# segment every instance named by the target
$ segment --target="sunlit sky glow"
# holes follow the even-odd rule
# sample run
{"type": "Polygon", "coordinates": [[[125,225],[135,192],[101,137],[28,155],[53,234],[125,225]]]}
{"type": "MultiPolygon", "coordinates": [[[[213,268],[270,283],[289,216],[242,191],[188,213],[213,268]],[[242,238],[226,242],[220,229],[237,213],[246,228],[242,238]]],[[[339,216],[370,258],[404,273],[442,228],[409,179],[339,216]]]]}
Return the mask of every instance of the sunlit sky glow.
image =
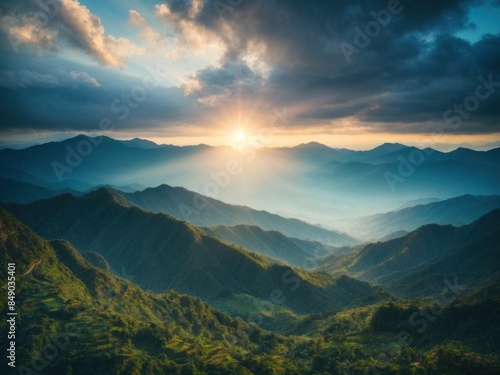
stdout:
{"type": "Polygon", "coordinates": [[[449,149],[460,146],[486,148],[500,143],[500,88],[492,87],[486,99],[473,99],[482,80],[500,81],[500,5],[498,1],[401,2],[399,12],[363,47],[346,58],[340,44],[356,46],[356,25],[362,29],[375,18],[370,14],[387,12],[387,2],[364,0],[356,2],[265,0],[242,0],[239,5],[216,9],[212,0],[136,1],[125,0],[97,1],[59,0],[56,8],[43,8],[47,2],[5,0],[0,5],[2,17],[0,29],[0,87],[1,103],[0,147],[13,147],[66,138],[78,134],[105,134],[119,139],[144,138],[160,143],[230,145],[236,148],[247,142],[256,147],[290,146],[315,141],[334,147],[366,149],[387,141],[449,149]],[[99,126],[102,119],[112,119],[114,129],[103,132],[99,126]],[[431,135],[438,130],[444,134],[438,140],[431,135]],[[470,109],[459,113],[456,104],[470,109]]]}

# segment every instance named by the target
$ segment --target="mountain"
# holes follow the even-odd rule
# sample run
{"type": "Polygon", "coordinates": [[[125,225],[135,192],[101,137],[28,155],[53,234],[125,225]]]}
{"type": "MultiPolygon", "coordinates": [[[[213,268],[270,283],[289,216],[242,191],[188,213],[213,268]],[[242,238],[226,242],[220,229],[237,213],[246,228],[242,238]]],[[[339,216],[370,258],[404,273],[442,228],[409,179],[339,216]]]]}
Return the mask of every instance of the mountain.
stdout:
{"type": "MultiPolygon", "coordinates": [[[[381,336],[393,341],[397,339],[394,335],[404,332],[410,333],[411,349],[428,348],[433,344],[438,344],[451,340],[466,344],[469,350],[473,348],[483,353],[498,352],[500,348],[500,331],[495,323],[495,313],[500,311],[500,278],[480,288],[464,288],[453,292],[448,289],[446,294],[447,302],[441,302],[436,299],[415,299],[383,302],[373,305],[353,308],[340,312],[306,315],[290,330],[295,335],[312,335],[320,333],[325,336],[325,341],[329,341],[331,346],[339,345],[348,340],[350,345],[361,347],[358,338],[363,337],[363,350],[367,350],[372,345],[384,345],[380,340],[381,336]],[[439,310],[435,305],[437,301],[440,305],[439,310]]],[[[442,290],[448,287],[444,283],[442,290]]]]}
{"type": "Polygon", "coordinates": [[[43,185],[43,182],[34,176],[19,169],[12,168],[6,165],[0,165],[0,177],[3,180],[13,180],[24,183],[29,183],[34,184],[39,186],[43,185]]]}
{"type": "MultiPolygon", "coordinates": [[[[218,311],[198,299],[172,291],[161,295],[144,291],[131,282],[115,276],[88,263],[71,244],[63,240],[45,241],[0,207],[0,263],[16,263],[16,309],[22,313],[16,323],[16,369],[5,366],[4,374],[25,374],[48,373],[56,375],[201,374],[235,375],[310,374],[338,373],[339,369],[348,373],[372,373],[386,368],[386,362],[375,358],[386,358],[390,347],[391,369],[399,373],[412,373],[416,367],[424,373],[435,374],[469,373],[496,374],[500,366],[498,354],[500,336],[495,321],[499,307],[499,285],[495,283],[458,299],[430,316],[429,311],[435,312],[434,305],[398,303],[392,302],[360,307],[333,313],[308,315],[295,327],[293,336],[280,336],[260,329],[257,324],[236,319],[218,311]],[[432,318],[425,324],[432,327],[423,334],[418,329],[424,320],[419,318],[417,327],[408,324],[413,313],[432,318]],[[399,347],[397,338],[402,326],[414,341],[411,347],[399,347]]],[[[0,327],[1,332],[8,332],[8,319],[1,319],[0,327]]],[[[0,271],[0,280],[7,280],[9,271],[4,266],[0,271]]],[[[0,312],[6,317],[8,304],[1,303],[0,312]]],[[[9,353],[6,339],[0,345],[3,351],[9,353]]]]}
{"type": "Polygon", "coordinates": [[[441,152],[431,148],[423,148],[423,149],[396,144],[385,144],[372,150],[365,152],[363,157],[354,158],[350,158],[350,161],[360,161],[378,164],[389,163],[398,159],[398,157],[402,157],[408,160],[418,160],[423,154],[423,159],[428,163],[447,161],[452,161],[496,165],[500,153],[500,149],[496,149],[485,151],[477,151],[470,149],[461,147],[449,152],[441,152]]]}
{"type": "Polygon", "coordinates": [[[336,249],[317,242],[301,240],[296,238],[284,236],[281,232],[275,231],[266,231],[257,226],[245,225],[240,225],[231,226],[219,226],[206,228],[202,228],[207,234],[232,244],[241,246],[256,253],[275,259],[279,260],[293,266],[303,267],[316,258],[325,256],[334,253],[336,249]]]}
{"type": "Polygon", "coordinates": [[[119,141],[105,136],[91,137],[82,135],[59,142],[51,142],[20,150],[6,149],[0,150],[0,170],[7,168],[18,170],[32,176],[40,183],[30,181],[42,186],[59,188],[66,187],[73,181],[78,181],[85,191],[89,186],[102,185],[126,185],[137,183],[142,171],[158,164],[165,163],[174,159],[178,161],[185,155],[192,155],[199,151],[199,147],[184,147],[170,146],[154,147],[153,142],[135,140],[129,141],[119,141]]]}
{"type": "Polygon", "coordinates": [[[331,148],[325,145],[315,142],[306,143],[290,148],[277,149],[292,155],[296,160],[308,160],[318,165],[322,165],[327,161],[350,162],[357,161],[363,161],[368,160],[405,149],[409,147],[398,143],[385,143],[370,150],[357,151],[345,149],[331,148]]]}
{"type": "Polygon", "coordinates": [[[323,190],[328,186],[333,193],[342,197],[357,195],[368,194],[363,200],[368,200],[370,194],[385,199],[389,197],[395,198],[427,196],[438,196],[442,197],[457,196],[457,192],[462,192],[478,195],[493,194],[500,190],[500,169],[498,165],[500,158],[496,159],[497,164],[482,163],[457,160],[447,160],[432,162],[425,162],[417,167],[412,165],[406,160],[405,165],[396,158],[390,162],[378,164],[351,161],[347,162],[331,162],[316,171],[313,176],[318,185],[315,185],[316,190],[323,190]],[[464,174],[470,177],[463,179],[464,174]]]}
{"type": "Polygon", "coordinates": [[[153,149],[161,147],[163,147],[151,141],[139,138],[134,138],[134,139],[122,141],[125,144],[132,147],[146,149],[153,149]]]}
{"type": "MultiPolygon", "coordinates": [[[[20,150],[0,149],[0,176],[53,189],[70,188],[84,192],[95,186],[127,186],[137,183],[149,187],[165,184],[183,187],[231,204],[244,205],[273,212],[284,210],[297,217],[335,227],[335,220],[393,210],[409,200],[431,197],[448,198],[465,194],[482,195],[495,195],[500,191],[500,148],[483,152],[465,149],[444,153],[429,149],[422,150],[398,144],[385,144],[368,151],[337,149],[316,143],[305,144],[294,147],[233,149],[228,147],[156,145],[142,140],[122,141],[104,137],[79,136],[59,142],[52,142],[20,150]]],[[[219,223],[231,226],[239,223],[219,223]]],[[[343,231],[351,232],[349,228],[341,227],[343,231]]],[[[208,222],[199,225],[216,225],[208,222]]]]}
{"type": "MultiPolygon", "coordinates": [[[[4,365],[3,374],[32,374],[44,372],[57,375],[154,374],[194,374],[209,373],[231,375],[252,373],[265,363],[270,368],[277,366],[292,371],[297,358],[293,360],[294,352],[307,349],[306,342],[272,334],[215,310],[198,299],[174,292],[158,295],[146,292],[134,284],[95,267],[86,261],[70,243],[61,240],[45,241],[0,207],[0,260],[2,264],[15,263],[17,324],[16,329],[16,369],[4,365]],[[279,352],[282,357],[280,361],[272,363],[270,356],[279,352]]],[[[7,279],[7,267],[1,267],[0,276],[4,284],[7,279]]],[[[7,319],[1,319],[0,330],[7,332],[7,319]]],[[[7,303],[2,303],[0,310],[3,316],[7,316],[7,303]]],[[[6,352],[6,340],[2,340],[1,349],[6,352]]]]}
{"type": "Polygon", "coordinates": [[[157,292],[164,292],[172,289],[202,298],[213,303],[234,293],[242,293],[266,301],[276,301],[294,311],[302,313],[335,309],[354,304],[378,300],[387,296],[382,291],[367,284],[343,277],[338,278],[312,273],[282,265],[273,264],[263,257],[247,251],[240,247],[231,246],[205,234],[201,229],[165,214],[156,214],[129,205],[121,195],[111,189],[101,189],[78,198],[68,194],[26,205],[7,205],[8,209],[22,221],[44,237],[50,239],[62,238],[71,242],[81,252],[93,251],[103,256],[113,269],[121,270],[143,288],[157,292]]]}
{"type": "Polygon", "coordinates": [[[0,202],[5,203],[30,203],[37,200],[50,198],[66,193],[79,194],[71,189],[58,190],[54,190],[46,188],[29,183],[19,182],[12,179],[6,179],[0,178],[0,202]]]}
{"type": "MultiPolygon", "coordinates": [[[[290,235],[306,240],[310,239],[322,241],[332,246],[338,246],[356,244],[357,240],[343,233],[318,227],[296,219],[289,219],[263,211],[252,210],[248,207],[231,205],[194,193],[182,188],[174,188],[164,185],[154,188],[137,191],[140,186],[133,185],[120,187],[104,186],[117,190],[132,204],[156,212],[165,212],[199,226],[214,226],[223,224],[234,225],[244,224],[257,225],[270,230],[278,230],[290,235]],[[198,207],[200,203],[207,206],[201,210],[197,210],[194,205],[198,207]]],[[[69,189],[55,190],[46,188],[32,184],[19,182],[12,179],[0,179],[0,202],[7,203],[30,203],[40,199],[46,199],[68,192],[74,195],[81,195],[82,193],[69,189]]],[[[304,244],[307,248],[315,248],[315,244],[304,244]]],[[[90,191],[96,190],[103,186],[94,186],[90,191]]]]}
{"type": "Polygon", "coordinates": [[[408,147],[404,145],[399,143],[385,143],[372,149],[368,151],[363,151],[359,153],[363,155],[368,155],[369,158],[380,155],[384,155],[390,153],[399,151],[408,147]]]}
{"type": "Polygon", "coordinates": [[[467,226],[459,227],[459,230],[466,231],[467,236],[462,245],[457,245],[454,251],[445,254],[430,264],[424,264],[417,267],[410,273],[391,282],[389,288],[399,294],[410,296],[421,296],[439,292],[444,280],[458,280],[458,283],[468,288],[481,286],[500,277],[500,210],[495,210],[467,226]]]}
{"type": "Polygon", "coordinates": [[[369,216],[356,221],[356,225],[363,228],[367,236],[374,238],[379,238],[397,230],[412,231],[423,225],[432,223],[444,225],[448,224],[459,225],[469,224],[494,209],[500,208],[500,196],[479,196],[466,195],[445,200],[406,208],[396,211],[369,216]]]}
{"type": "Polygon", "coordinates": [[[392,232],[388,234],[380,239],[380,242],[385,242],[394,239],[398,238],[403,237],[409,233],[409,232],[404,230],[400,230],[398,231],[392,232]]]}
{"type": "Polygon", "coordinates": [[[218,200],[203,196],[180,187],[171,187],[167,185],[162,185],[155,188],[150,188],[133,193],[122,194],[128,202],[139,207],[155,212],[164,212],[190,222],[195,225],[209,227],[221,225],[227,225],[231,226],[243,224],[258,226],[265,230],[278,231],[285,235],[305,240],[320,241],[331,246],[351,245],[359,242],[346,234],[331,230],[327,230],[296,219],[289,219],[264,211],[258,211],[245,206],[230,205],[218,200]]]}
{"type": "MultiPolygon", "coordinates": [[[[49,188],[30,183],[20,182],[10,178],[8,179],[4,179],[0,178],[0,202],[5,203],[30,203],[37,200],[51,198],[65,193],[69,193],[73,195],[79,196],[83,194],[81,191],[68,188],[61,189],[49,188]]],[[[96,190],[101,187],[106,187],[123,192],[134,192],[145,188],[138,183],[125,186],[97,185],[85,190],[88,192],[96,190]]]]}
{"type": "Polygon", "coordinates": [[[407,150],[409,147],[402,144],[396,143],[385,143],[370,150],[362,151],[357,151],[346,158],[340,159],[332,159],[332,161],[351,162],[373,162],[382,158],[386,155],[391,155],[402,152],[403,150],[407,150]]]}
{"type": "Polygon", "coordinates": [[[456,278],[469,286],[479,286],[500,276],[500,210],[494,210],[471,224],[459,227],[433,224],[423,226],[403,237],[384,242],[372,243],[364,246],[354,254],[342,256],[331,256],[321,260],[319,270],[337,274],[346,273],[351,276],[385,285],[389,284],[392,290],[409,295],[427,294],[438,291],[447,276],[450,280],[456,278]]]}
{"type": "Polygon", "coordinates": [[[330,160],[347,157],[354,152],[350,150],[334,149],[317,142],[310,142],[305,144],[301,144],[294,147],[287,147],[263,150],[269,153],[278,153],[285,157],[290,158],[296,162],[297,162],[311,166],[319,166],[324,163],[325,160],[330,160]]]}
{"type": "Polygon", "coordinates": [[[411,207],[419,205],[423,205],[438,202],[441,200],[438,198],[421,198],[419,199],[411,200],[406,202],[397,208],[397,210],[402,210],[402,209],[411,207]]]}

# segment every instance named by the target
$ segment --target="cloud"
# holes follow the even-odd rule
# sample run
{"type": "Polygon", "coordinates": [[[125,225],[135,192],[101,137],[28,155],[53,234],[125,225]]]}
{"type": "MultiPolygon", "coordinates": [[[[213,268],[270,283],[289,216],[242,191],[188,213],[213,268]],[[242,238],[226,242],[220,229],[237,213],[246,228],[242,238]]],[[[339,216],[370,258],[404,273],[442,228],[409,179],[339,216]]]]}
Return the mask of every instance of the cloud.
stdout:
{"type": "Polygon", "coordinates": [[[21,70],[19,71],[0,71],[0,87],[12,89],[42,88],[67,87],[71,87],[75,88],[82,87],[99,87],[100,85],[96,79],[85,72],[80,72],[70,71],[69,73],[61,72],[56,76],[52,74],[46,74],[29,70],[21,70]]]}
{"type": "MultiPolygon", "coordinates": [[[[134,28],[144,47],[140,48],[128,40],[107,35],[100,19],[76,0],[59,0],[57,10],[46,12],[33,0],[5,0],[0,3],[1,29],[15,37],[32,51],[54,51],[36,59],[37,66],[18,66],[21,59],[8,54],[0,63],[0,85],[3,95],[15,95],[2,105],[11,127],[21,123],[40,125],[83,127],[109,112],[110,102],[130,93],[132,82],[126,74],[111,77],[96,67],[76,65],[75,58],[63,68],[49,60],[54,56],[64,56],[65,49],[82,51],[101,65],[123,66],[131,55],[140,55],[148,62],[144,52],[167,52],[165,45],[174,46],[167,59],[159,61],[167,70],[186,72],[179,87],[170,89],[162,88],[132,112],[136,121],[127,119],[121,126],[134,127],[163,125],[168,128],[172,123],[214,124],[211,118],[230,111],[241,103],[252,103],[252,113],[273,112],[267,107],[288,108],[294,119],[288,126],[292,128],[352,131],[416,133],[431,131],[443,122],[443,113],[474,93],[479,77],[500,73],[500,33],[488,34],[477,42],[458,37],[461,31],[471,27],[470,12],[484,2],[480,0],[412,1],[400,0],[402,11],[390,16],[390,21],[347,61],[340,47],[342,41],[354,45],[357,32],[387,13],[388,1],[360,0],[355,2],[322,0],[311,2],[299,0],[254,0],[250,1],[170,0],[151,8],[152,14],[130,10],[123,22],[134,28]],[[155,16],[163,22],[154,29],[148,17],[155,16]],[[41,10],[48,15],[46,20],[37,15],[41,10]],[[216,8],[219,3],[227,4],[224,8],[216,8]]],[[[462,127],[449,131],[465,133],[500,131],[500,88],[463,121],[462,127]]]]}
{"type": "MultiPolygon", "coordinates": [[[[209,2],[182,1],[178,0],[157,6],[157,15],[175,25],[182,35],[189,34],[184,29],[205,31],[205,35],[220,42],[222,54],[216,67],[208,67],[190,75],[182,86],[186,95],[199,95],[198,102],[207,102],[212,105],[241,91],[241,86],[235,84],[234,71],[236,66],[246,66],[253,74],[242,79],[248,82],[246,93],[260,95],[264,92],[277,106],[286,105],[299,109],[296,119],[303,124],[328,125],[334,120],[348,119],[372,131],[411,132],[428,131],[443,121],[443,113],[455,103],[459,103],[476,88],[478,76],[500,72],[500,34],[486,36],[475,44],[453,36],[459,31],[470,27],[469,14],[472,8],[484,3],[480,0],[463,0],[398,2],[401,12],[390,14],[390,21],[375,36],[370,38],[366,46],[348,62],[339,46],[342,41],[353,45],[357,27],[364,30],[367,24],[387,13],[388,3],[372,0],[360,0],[355,3],[318,0],[313,3],[296,0],[260,0],[236,2],[229,11],[221,13],[209,2]]],[[[457,131],[467,133],[500,130],[500,114],[491,110],[500,104],[500,94],[496,93],[483,103],[457,131]]],[[[196,45],[186,37],[186,44],[196,45]]]]}
{"type": "Polygon", "coordinates": [[[206,57],[210,57],[214,61],[219,60],[224,53],[224,46],[221,42],[221,38],[212,30],[200,24],[196,19],[200,14],[206,5],[202,0],[192,0],[184,1],[176,0],[171,2],[160,4],[155,6],[155,16],[165,22],[168,26],[173,28],[176,32],[177,45],[170,55],[171,58],[177,59],[185,55],[194,53],[206,57]]]}
{"type": "Polygon", "coordinates": [[[148,129],[167,134],[172,126],[193,122],[192,99],[185,97],[179,88],[169,88],[162,85],[166,72],[161,66],[143,69],[137,77],[126,74],[120,70],[85,65],[77,62],[64,60],[58,55],[46,56],[43,61],[27,58],[27,51],[9,58],[10,62],[0,61],[0,112],[2,116],[0,123],[0,132],[5,131],[13,132],[19,129],[70,131],[100,131],[99,122],[104,118],[109,118],[118,132],[133,129],[148,129]],[[15,65],[19,70],[11,69],[15,65]],[[11,67],[5,70],[6,65],[11,67]]]}
{"type": "Polygon", "coordinates": [[[142,41],[148,45],[148,50],[155,52],[161,49],[164,39],[162,35],[154,31],[153,29],[142,16],[140,13],[135,10],[129,10],[129,20],[128,22],[130,26],[136,26],[141,28],[141,32],[138,34],[138,38],[142,41]]]}
{"type": "Polygon", "coordinates": [[[5,0],[2,5],[1,29],[7,34],[14,48],[18,48],[23,45],[27,45],[38,50],[58,50],[66,46],[83,52],[101,64],[119,67],[124,64],[129,56],[142,53],[141,49],[129,40],[125,38],[116,38],[111,35],[107,35],[99,17],[91,13],[89,9],[75,0],[62,0],[51,3],[55,6],[47,9],[43,2],[27,1],[5,0]]]}
{"type": "Polygon", "coordinates": [[[196,72],[189,76],[181,85],[185,95],[197,97],[197,102],[212,107],[224,100],[230,99],[235,92],[248,96],[257,94],[263,84],[263,80],[261,76],[250,69],[250,67],[244,62],[232,62],[226,63],[219,67],[211,66],[196,72]]]}
{"type": "Polygon", "coordinates": [[[55,87],[60,85],[60,80],[52,75],[50,74],[43,74],[33,71],[23,70],[18,72],[10,71],[6,71],[0,72],[0,86],[12,89],[21,89],[31,87],[55,87]]]}
{"type": "Polygon", "coordinates": [[[93,77],[91,77],[88,73],[84,72],[78,72],[72,71],[69,73],[69,77],[73,80],[75,84],[79,86],[80,85],[92,87],[100,87],[100,85],[98,81],[93,77]]]}

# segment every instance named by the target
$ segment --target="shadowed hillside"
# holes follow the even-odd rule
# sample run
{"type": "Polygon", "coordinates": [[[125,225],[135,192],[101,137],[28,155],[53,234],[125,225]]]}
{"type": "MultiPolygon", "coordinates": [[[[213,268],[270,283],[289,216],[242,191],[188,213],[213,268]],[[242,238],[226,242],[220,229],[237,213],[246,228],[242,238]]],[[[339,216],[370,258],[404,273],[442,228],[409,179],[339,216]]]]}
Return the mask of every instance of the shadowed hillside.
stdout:
{"type": "Polygon", "coordinates": [[[343,273],[382,284],[391,284],[392,289],[405,295],[430,294],[438,291],[444,278],[457,278],[470,286],[479,286],[500,276],[500,210],[494,210],[471,224],[459,227],[432,224],[424,226],[402,237],[385,242],[378,242],[362,246],[356,254],[341,256],[329,256],[320,261],[320,269],[334,274],[343,273]]]}
{"type": "Polygon", "coordinates": [[[71,242],[82,252],[93,251],[102,255],[116,271],[125,270],[126,274],[133,276],[133,280],[145,289],[161,292],[171,289],[201,297],[209,301],[214,301],[234,292],[241,292],[265,300],[274,300],[298,312],[308,312],[342,308],[347,305],[377,300],[385,297],[385,293],[364,283],[355,280],[339,279],[271,263],[263,257],[224,243],[207,235],[200,229],[165,214],[156,214],[131,206],[117,193],[108,189],[101,189],[79,198],[67,195],[26,205],[9,205],[9,209],[21,220],[47,239],[63,238],[71,242]]]}
{"type": "Polygon", "coordinates": [[[306,240],[320,241],[332,245],[340,246],[359,243],[354,238],[342,233],[321,228],[296,219],[289,219],[264,211],[255,210],[245,206],[230,205],[214,199],[200,195],[180,187],[171,187],[167,185],[162,185],[156,188],[149,188],[143,191],[132,193],[123,194],[128,202],[154,212],[165,212],[199,226],[235,225],[243,224],[259,226],[263,229],[278,231],[288,236],[306,240]]]}
{"type": "Polygon", "coordinates": [[[203,228],[206,233],[210,235],[233,244],[241,246],[256,253],[280,260],[294,266],[303,267],[314,259],[334,253],[337,248],[330,247],[318,242],[308,241],[286,236],[277,231],[265,231],[256,226],[242,225],[234,226],[222,226],[203,228]]]}
{"type": "MultiPolygon", "coordinates": [[[[10,372],[4,368],[3,373],[35,373],[87,375],[92,374],[163,374],[192,373],[193,369],[222,374],[242,374],[236,369],[259,366],[256,358],[244,353],[259,352],[264,356],[279,353],[284,357],[276,365],[290,370],[295,368],[292,347],[301,350],[294,340],[271,334],[223,314],[195,298],[179,294],[173,291],[161,296],[146,292],[134,284],[95,267],[83,259],[69,242],[58,240],[49,242],[39,237],[0,207],[0,261],[4,264],[16,262],[16,304],[20,320],[17,325],[17,370],[10,372]],[[29,274],[23,275],[27,269],[33,269],[29,274]]],[[[0,271],[1,280],[7,280],[7,272],[4,266],[0,271]]],[[[1,332],[6,332],[7,323],[4,318],[0,324],[1,332]]],[[[1,312],[5,316],[7,304],[2,303],[1,312]]]]}
{"type": "Polygon", "coordinates": [[[445,225],[449,224],[456,225],[464,225],[472,222],[494,209],[500,208],[500,196],[479,196],[466,195],[433,203],[418,205],[391,212],[369,216],[355,221],[357,226],[361,228],[365,231],[365,237],[374,238],[379,238],[397,230],[412,231],[423,225],[432,223],[436,224],[445,225]]]}

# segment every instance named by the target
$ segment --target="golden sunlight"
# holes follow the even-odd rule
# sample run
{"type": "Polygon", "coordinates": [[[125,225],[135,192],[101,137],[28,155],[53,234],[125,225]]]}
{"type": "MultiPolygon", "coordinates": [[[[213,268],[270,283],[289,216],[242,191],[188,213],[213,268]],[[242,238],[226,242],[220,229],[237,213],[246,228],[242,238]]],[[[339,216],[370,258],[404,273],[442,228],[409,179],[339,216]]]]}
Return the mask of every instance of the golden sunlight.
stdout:
{"type": "Polygon", "coordinates": [[[247,138],[245,134],[241,129],[237,129],[234,133],[233,135],[233,139],[237,144],[238,146],[242,143],[246,141],[247,138]]]}

